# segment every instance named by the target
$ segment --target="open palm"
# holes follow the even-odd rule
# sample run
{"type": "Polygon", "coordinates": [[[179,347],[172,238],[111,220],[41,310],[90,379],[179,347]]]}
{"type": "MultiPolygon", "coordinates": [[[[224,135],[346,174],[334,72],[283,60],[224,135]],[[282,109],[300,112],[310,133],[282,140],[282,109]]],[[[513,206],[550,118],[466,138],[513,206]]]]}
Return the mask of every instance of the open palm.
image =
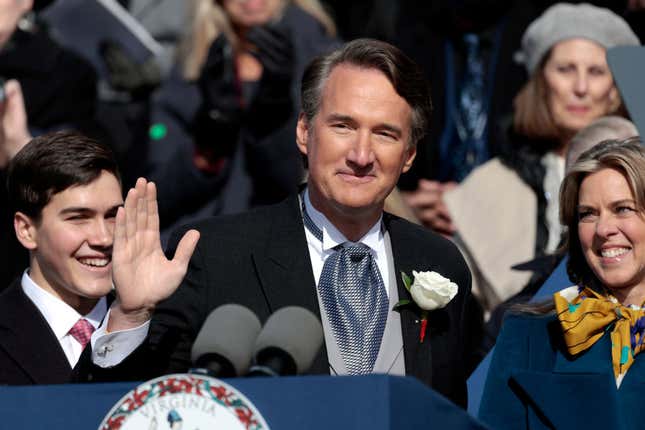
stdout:
{"type": "Polygon", "coordinates": [[[161,247],[159,228],[159,218],[157,205],[155,184],[139,177],[134,188],[129,191],[123,208],[119,208],[116,219],[113,253],[113,279],[117,291],[119,310],[124,314],[150,312],[158,302],[170,296],[178,287],[186,273],[188,264],[199,238],[199,233],[195,230],[188,231],[180,241],[173,259],[169,260],[165,255],[161,247]]]}

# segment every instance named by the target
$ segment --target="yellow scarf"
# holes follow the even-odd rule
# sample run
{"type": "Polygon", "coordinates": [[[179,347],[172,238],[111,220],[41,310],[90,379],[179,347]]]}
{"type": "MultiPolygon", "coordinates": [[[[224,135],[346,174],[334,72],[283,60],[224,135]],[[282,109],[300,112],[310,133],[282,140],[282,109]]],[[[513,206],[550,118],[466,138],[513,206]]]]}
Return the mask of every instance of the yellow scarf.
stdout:
{"type": "Polygon", "coordinates": [[[621,383],[622,379],[633,362],[634,356],[644,349],[645,310],[633,308],[621,305],[612,295],[604,296],[587,287],[581,288],[573,286],[554,294],[554,300],[558,318],[563,329],[565,341],[570,354],[575,355],[590,348],[606,331],[610,331],[612,346],[612,363],[617,385],[621,383]]]}

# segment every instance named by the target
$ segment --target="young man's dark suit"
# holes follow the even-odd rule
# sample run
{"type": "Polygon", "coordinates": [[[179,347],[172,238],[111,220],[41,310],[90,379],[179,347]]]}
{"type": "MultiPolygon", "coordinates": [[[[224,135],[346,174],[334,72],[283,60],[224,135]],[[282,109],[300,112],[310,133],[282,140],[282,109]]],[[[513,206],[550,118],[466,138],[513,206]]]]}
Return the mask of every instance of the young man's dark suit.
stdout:
{"type": "Polygon", "coordinates": [[[70,381],[72,370],[58,340],[49,325],[36,306],[24,293],[19,280],[15,280],[0,296],[0,384],[20,385],[65,383],[70,381]]]}
{"type": "MultiPolygon", "coordinates": [[[[142,377],[166,373],[186,371],[190,366],[190,347],[205,319],[212,310],[223,304],[237,303],[252,309],[263,322],[277,309],[292,305],[302,306],[320,316],[313,273],[297,195],[281,203],[238,215],[208,219],[190,227],[200,230],[201,238],[191,260],[187,275],[176,293],[158,307],[153,317],[148,344],[151,354],[146,360],[136,353],[125,360],[121,369],[126,372],[116,378],[142,377]]],[[[465,302],[470,292],[471,279],[466,264],[454,245],[442,237],[392,215],[384,214],[384,223],[390,235],[400,299],[411,297],[402,284],[400,272],[435,270],[459,285],[459,293],[445,308],[430,313],[427,338],[423,344],[419,342],[420,326],[414,313],[404,309],[401,319],[406,371],[460,405],[466,405],[465,347],[467,331],[465,302]]],[[[329,373],[326,350],[323,346],[309,373],[329,373]]],[[[183,234],[183,230],[175,233],[168,253],[174,253],[173,245],[183,234]]],[[[93,368],[95,379],[102,379],[100,369],[93,368]]],[[[114,380],[113,368],[106,378],[114,380]]]]}

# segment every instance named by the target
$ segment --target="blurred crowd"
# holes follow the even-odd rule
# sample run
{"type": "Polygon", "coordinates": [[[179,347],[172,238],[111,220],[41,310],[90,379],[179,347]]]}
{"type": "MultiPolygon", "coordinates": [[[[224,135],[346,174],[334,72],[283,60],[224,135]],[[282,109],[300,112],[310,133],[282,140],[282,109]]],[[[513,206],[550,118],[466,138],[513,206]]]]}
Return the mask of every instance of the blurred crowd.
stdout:
{"type": "MultiPolygon", "coordinates": [[[[1,116],[0,179],[4,182],[6,163],[28,139],[46,131],[73,128],[109,144],[117,156],[126,190],[142,175],[157,184],[162,238],[178,226],[211,215],[228,214],[279,201],[298,190],[308,172],[294,141],[298,116],[300,79],[305,66],[316,56],[357,37],[370,37],[392,42],[423,67],[431,87],[433,110],[429,133],[420,144],[413,169],[403,176],[387,202],[386,209],[453,239],[465,255],[473,276],[472,318],[481,330],[472,340],[472,369],[494,342],[504,310],[512,303],[530,298],[560,262],[563,229],[559,222],[558,191],[567,166],[592,141],[637,135],[614,82],[605,57],[606,49],[620,45],[639,45],[645,34],[645,1],[590,1],[613,12],[610,23],[589,31],[581,14],[566,7],[548,9],[557,2],[546,0],[402,0],[398,1],[272,0],[55,0],[13,0],[0,3],[0,77],[3,81],[1,116]],[[579,25],[561,25],[579,19],[579,25]]],[[[0,289],[10,284],[28,265],[26,251],[16,243],[4,186],[0,192],[0,289]]]]}

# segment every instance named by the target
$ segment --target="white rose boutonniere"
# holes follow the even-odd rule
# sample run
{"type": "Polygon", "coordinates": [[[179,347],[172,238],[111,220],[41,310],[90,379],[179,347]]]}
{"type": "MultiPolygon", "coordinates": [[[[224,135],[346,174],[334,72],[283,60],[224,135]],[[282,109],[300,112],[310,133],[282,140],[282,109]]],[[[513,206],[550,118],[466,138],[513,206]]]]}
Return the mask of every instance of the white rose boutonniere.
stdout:
{"type": "Polygon", "coordinates": [[[428,312],[445,307],[456,295],[458,291],[457,285],[453,282],[434,271],[428,272],[429,271],[421,272],[413,271],[413,280],[404,272],[401,273],[404,284],[412,296],[413,301],[404,299],[399,301],[394,307],[395,311],[404,306],[411,305],[417,305],[421,320],[420,342],[424,341],[427,325],[427,320],[428,312]]]}
{"type": "Polygon", "coordinates": [[[409,290],[414,301],[421,309],[429,311],[445,307],[457,294],[458,288],[456,284],[436,272],[419,272],[413,271],[413,276],[414,280],[409,290]]]}

